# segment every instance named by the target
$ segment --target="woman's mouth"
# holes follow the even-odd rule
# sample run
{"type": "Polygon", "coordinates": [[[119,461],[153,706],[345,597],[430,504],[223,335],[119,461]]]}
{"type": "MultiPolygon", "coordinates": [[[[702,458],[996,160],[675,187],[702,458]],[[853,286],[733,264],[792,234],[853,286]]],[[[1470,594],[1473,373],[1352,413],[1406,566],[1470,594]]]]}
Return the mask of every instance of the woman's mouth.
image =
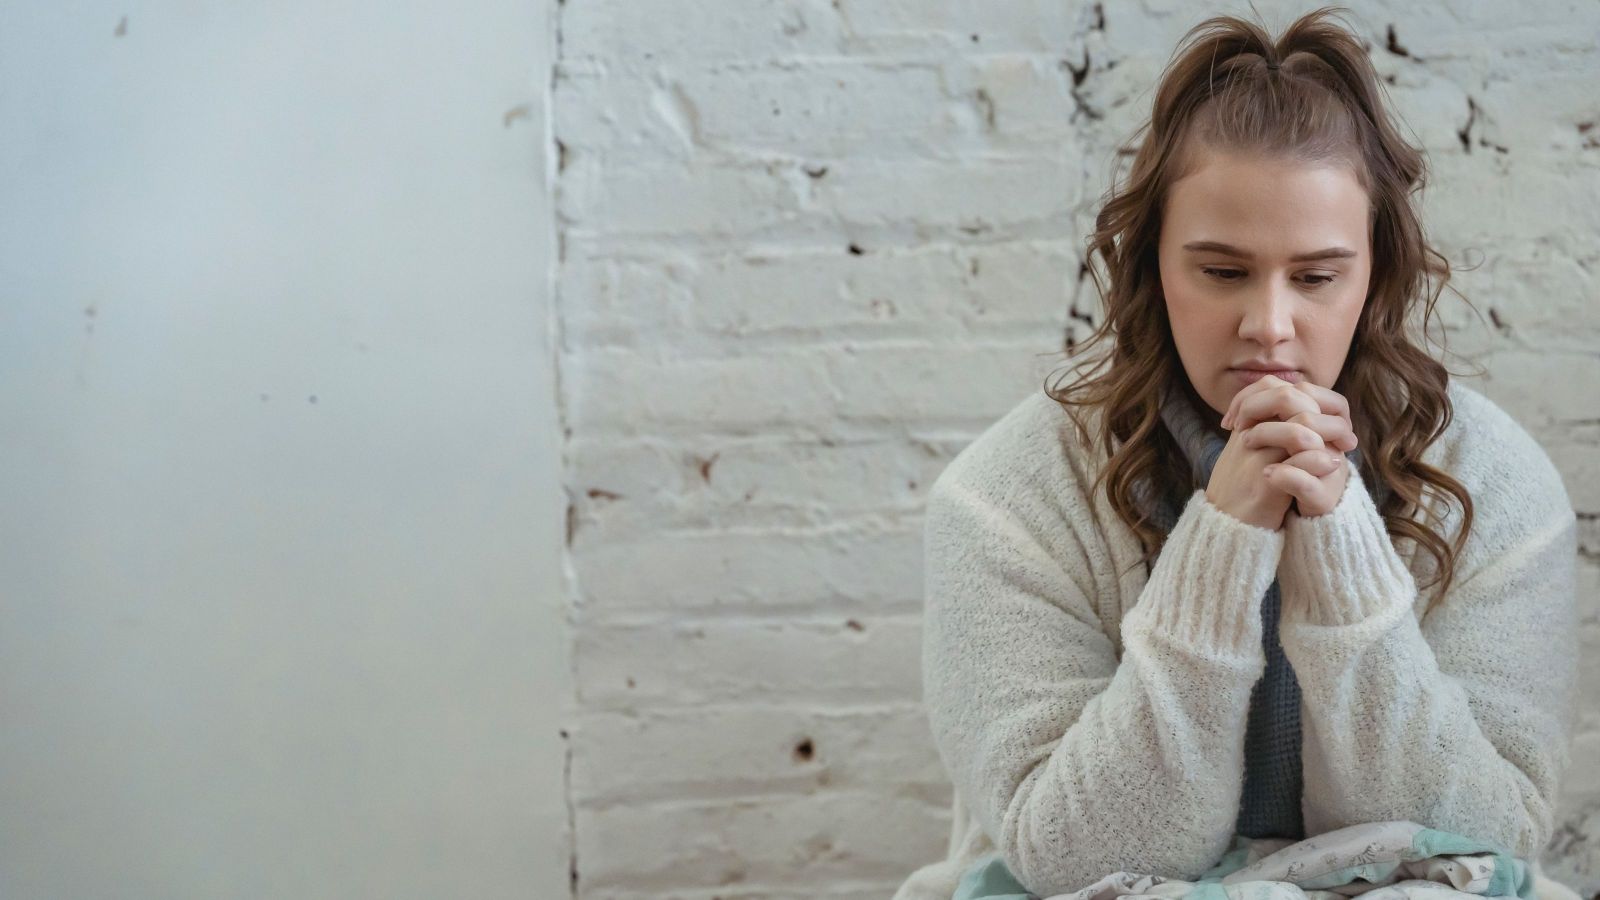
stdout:
{"type": "Polygon", "coordinates": [[[1254,383],[1269,374],[1291,383],[1296,383],[1304,380],[1304,375],[1297,370],[1272,370],[1230,369],[1229,372],[1237,377],[1247,384],[1254,383]]]}

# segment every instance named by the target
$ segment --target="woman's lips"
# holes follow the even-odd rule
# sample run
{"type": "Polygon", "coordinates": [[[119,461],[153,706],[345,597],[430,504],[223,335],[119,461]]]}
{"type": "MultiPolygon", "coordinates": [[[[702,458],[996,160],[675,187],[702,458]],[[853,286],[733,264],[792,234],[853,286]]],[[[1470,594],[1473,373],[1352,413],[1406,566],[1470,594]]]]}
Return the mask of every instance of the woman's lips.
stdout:
{"type": "Polygon", "coordinates": [[[1274,371],[1239,369],[1230,369],[1229,372],[1242,380],[1246,384],[1254,383],[1266,375],[1270,374],[1290,383],[1294,383],[1302,381],[1304,377],[1302,373],[1297,370],[1278,370],[1274,371]]]}

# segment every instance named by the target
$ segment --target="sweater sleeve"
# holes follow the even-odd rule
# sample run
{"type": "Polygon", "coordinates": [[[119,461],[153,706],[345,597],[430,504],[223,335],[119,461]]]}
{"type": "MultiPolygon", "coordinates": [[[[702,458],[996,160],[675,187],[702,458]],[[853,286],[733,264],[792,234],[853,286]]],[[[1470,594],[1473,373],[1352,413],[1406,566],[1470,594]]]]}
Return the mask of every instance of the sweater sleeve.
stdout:
{"type": "Polygon", "coordinates": [[[1198,489],[1187,503],[1137,602],[1122,620],[1124,650],[1120,661],[1094,609],[1091,561],[1108,555],[1096,521],[1064,488],[1013,491],[1000,502],[947,477],[931,488],[925,520],[926,588],[923,654],[924,696],[937,748],[956,788],[1021,883],[1041,897],[1070,891],[1121,869],[1192,880],[1213,866],[1226,850],[1236,822],[1243,769],[1243,737],[1250,693],[1264,669],[1259,606],[1282,554],[1282,532],[1247,524],[1213,506],[1198,489]]]}
{"type": "Polygon", "coordinates": [[[1495,482],[1473,489],[1475,519],[1451,589],[1419,624],[1415,613],[1416,587],[1354,465],[1347,459],[1350,480],[1338,505],[1324,516],[1289,518],[1280,576],[1283,601],[1280,640],[1300,683],[1303,702],[1303,813],[1308,835],[1362,822],[1402,819],[1499,843],[1519,858],[1536,859],[1552,833],[1558,783],[1568,763],[1568,741],[1576,711],[1575,517],[1558,474],[1528,438],[1521,457],[1538,464],[1523,477],[1507,477],[1504,457],[1495,482]]]}

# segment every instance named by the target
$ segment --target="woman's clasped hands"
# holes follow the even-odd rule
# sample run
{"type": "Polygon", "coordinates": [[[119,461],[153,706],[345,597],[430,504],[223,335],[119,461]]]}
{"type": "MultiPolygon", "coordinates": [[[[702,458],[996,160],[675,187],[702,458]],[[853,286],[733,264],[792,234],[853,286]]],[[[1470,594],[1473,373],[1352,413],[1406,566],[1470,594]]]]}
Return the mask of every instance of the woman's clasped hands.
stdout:
{"type": "Polygon", "coordinates": [[[1340,502],[1349,477],[1344,453],[1357,446],[1347,399],[1333,390],[1306,381],[1289,382],[1269,374],[1238,391],[1220,423],[1232,432],[1205,491],[1212,504],[1244,521],[1275,530],[1281,528],[1292,504],[1300,517],[1326,515],[1340,502]]]}

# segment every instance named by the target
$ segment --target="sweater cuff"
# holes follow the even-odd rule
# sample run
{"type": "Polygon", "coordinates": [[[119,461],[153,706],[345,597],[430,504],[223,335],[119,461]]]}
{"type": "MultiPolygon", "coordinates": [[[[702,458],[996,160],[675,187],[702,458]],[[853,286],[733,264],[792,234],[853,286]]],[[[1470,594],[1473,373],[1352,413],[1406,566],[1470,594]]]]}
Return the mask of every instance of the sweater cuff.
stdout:
{"type": "Polygon", "coordinates": [[[1160,552],[1141,597],[1127,616],[1133,626],[1164,635],[1207,656],[1263,665],[1261,611],[1262,598],[1274,579],[1284,543],[1283,532],[1246,523],[1210,503],[1203,488],[1194,491],[1160,552]]]}
{"type": "Polygon", "coordinates": [[[1400,604],[1409,608],[1417,595],[1413,578],[1392,543],[1381,516],[1368,493],[1357,465],[1345,456],[1348,478],[1344,494],[1331,512],[1310,518],[1291,513],[1284,526],[1285,544],[1278,575],[1283,601],[1282,618],[1320,625],[1345,625],[1357,623],[1400,604]]]}

